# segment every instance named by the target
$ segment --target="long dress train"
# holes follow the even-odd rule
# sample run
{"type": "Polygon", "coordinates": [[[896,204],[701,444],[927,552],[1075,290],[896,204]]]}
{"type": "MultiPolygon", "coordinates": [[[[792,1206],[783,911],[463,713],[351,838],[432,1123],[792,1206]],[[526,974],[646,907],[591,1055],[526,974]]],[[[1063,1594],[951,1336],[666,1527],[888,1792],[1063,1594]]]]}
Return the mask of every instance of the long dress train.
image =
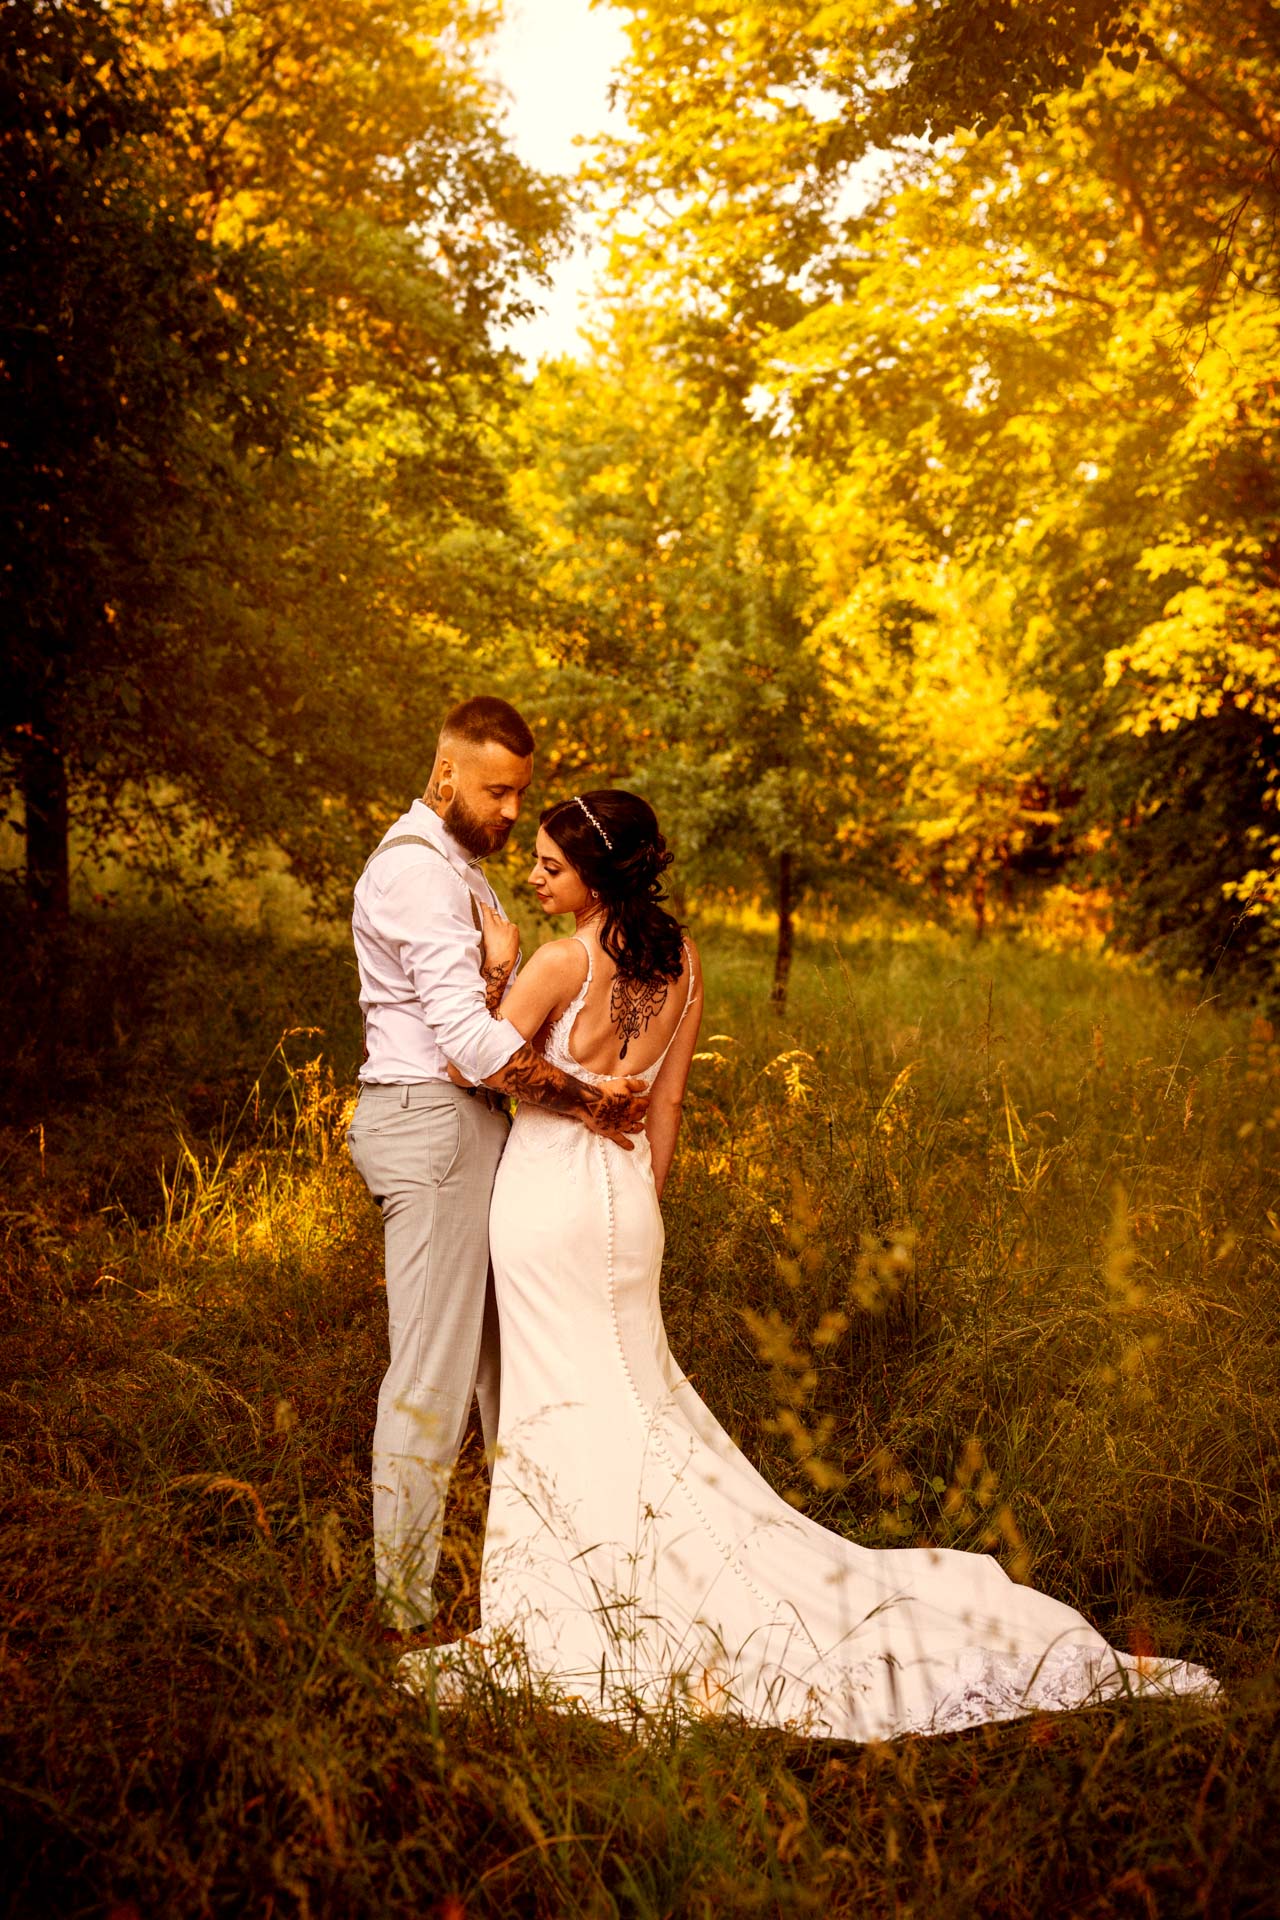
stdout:
{"type": "MultiPolygon", "coordinates": [[[[664,1232],[645,1138],[628,1153],[570,1120],[527,1105],[520,1107],[499,1170],[490,1212],[491,1251],[501,1332],[501,1415],[482,1565],[480,1632],[454,1648],[407,1655],[399,1665],[404,1684],[444,1686],[477,1662],[496,1675],[527,1675],[552,1695],[614,1720],[662,1710],[738,1714],[749,1721],[853,1741],[952,1730],[1048,1708],[1067,1709],[1127,1693],[1215,1695],[1216,1684],[1203,1668],[1117,1652],[1071,1607],[1010,1580],[993,1557],[947,1549],[865,1548],[823,1528],[785,1503],[751,1465],[698,1397],[669,1352],[658,1299],[664,1232]]],[[[587,981],[548,1036],[545,1056],[566,1071],[591,1080],[570,1051],[573,1026],[592,985],[589,948],[587,981]]]]}

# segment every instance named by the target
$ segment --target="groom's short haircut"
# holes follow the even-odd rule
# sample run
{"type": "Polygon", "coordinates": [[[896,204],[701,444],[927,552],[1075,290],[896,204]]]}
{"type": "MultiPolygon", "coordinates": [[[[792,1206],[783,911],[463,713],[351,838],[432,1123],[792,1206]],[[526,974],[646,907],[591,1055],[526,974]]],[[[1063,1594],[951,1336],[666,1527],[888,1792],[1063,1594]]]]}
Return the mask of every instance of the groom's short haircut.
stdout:
{"type": "Polygon", "coordinates": [[[466,699],[449,712],[441,729],[440,740],[442,744],[447,740],[462,741],[478,746],[494,741],[519,758],[531,757],[535,749],[534,739],[527,725],[513,706],[499,697],[482,695],[466,699]]]}

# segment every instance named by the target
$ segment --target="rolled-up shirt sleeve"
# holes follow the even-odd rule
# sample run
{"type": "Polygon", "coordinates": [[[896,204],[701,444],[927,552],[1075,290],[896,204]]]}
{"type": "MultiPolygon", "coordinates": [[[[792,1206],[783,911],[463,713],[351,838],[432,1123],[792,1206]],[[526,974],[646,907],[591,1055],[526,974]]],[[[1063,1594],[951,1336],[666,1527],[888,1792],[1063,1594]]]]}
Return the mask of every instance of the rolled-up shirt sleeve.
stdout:
{"type": "Polygon", "coordinates": [[[418,999],[424,1021],[445,1056],[469,1081],[480,1082],[497,1073],[524,1043],[521,1033],[505,1019],[493,1017],[487,1008],[481,971],[481,936],[472,923],[467,882],[441,862],[433,861],[429,874],[416,862],[392,877],[377,897],[375,912],[378,935],[395,950],[418,999]]]}

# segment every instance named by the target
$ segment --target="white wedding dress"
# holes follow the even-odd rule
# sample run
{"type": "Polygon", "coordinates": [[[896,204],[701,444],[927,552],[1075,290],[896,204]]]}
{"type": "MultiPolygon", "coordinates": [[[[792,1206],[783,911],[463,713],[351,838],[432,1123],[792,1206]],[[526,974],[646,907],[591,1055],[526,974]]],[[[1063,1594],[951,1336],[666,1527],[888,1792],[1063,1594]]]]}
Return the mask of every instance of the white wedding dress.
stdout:
{"type": "MultiPolygon", "coordinates": [[[[501,1418],[481,1572],[481,1630],[459,1644],[404,1656],[399,1677],[409,1687],[435,1686],[444,1700],[475,1671],[504,1685],[530,1681],[551,1699],[622,1721],[664,1711],[738,1714],[748,1721],[856,1741],[947,1730],[1134,1693],[1215,1695],[1217,1683],[1201,1668],[1118,1653],[1071,1607],[1009,1579],[993,1557],[944,1549],[865,1548],[815,1524],[776,1495],[696,1395],[669,1351],[658,1298],[664,1231],[644,1136],[629,1153],[569,1119],[523,1104],[503,1156],[491,1204],[491,1250],[501,1329],[501,1418]]],[[[567,1072],[593,1081],[570,1050],[574,1023],[593,986],[589,946],[587,981],[547,1037],[546,1057],[567,1072]]]]}

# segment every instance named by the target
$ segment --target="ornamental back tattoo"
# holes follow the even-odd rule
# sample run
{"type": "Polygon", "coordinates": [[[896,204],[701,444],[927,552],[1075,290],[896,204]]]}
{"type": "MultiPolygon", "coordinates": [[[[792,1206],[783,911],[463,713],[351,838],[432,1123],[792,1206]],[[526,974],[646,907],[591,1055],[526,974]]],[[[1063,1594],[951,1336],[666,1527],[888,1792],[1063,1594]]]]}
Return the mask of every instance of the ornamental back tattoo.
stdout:
{"type": "Polygon", "coordinates": [[[620,972],[615,975],[610,994],[610,1021],[622,1040],[619,1055],[620,1061],[625,1059],[631,1040],[644,1031],[664,1007],[668,993],[668,982],[661,977],[648,981],[626,977],[620,972]]]}

